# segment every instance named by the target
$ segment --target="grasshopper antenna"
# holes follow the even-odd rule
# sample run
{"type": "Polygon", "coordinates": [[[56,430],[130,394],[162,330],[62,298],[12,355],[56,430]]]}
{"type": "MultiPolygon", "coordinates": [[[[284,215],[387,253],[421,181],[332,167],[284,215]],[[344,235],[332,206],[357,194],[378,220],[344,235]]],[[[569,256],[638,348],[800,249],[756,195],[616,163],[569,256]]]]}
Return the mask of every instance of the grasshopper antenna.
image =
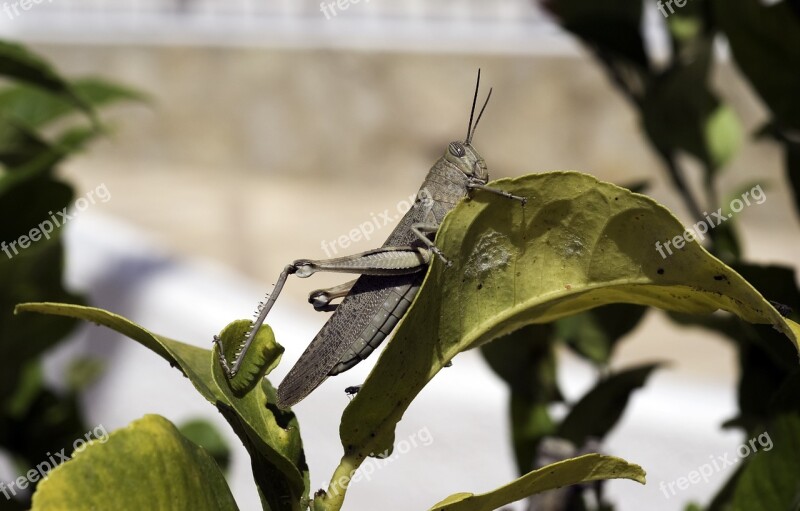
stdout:
{"type": "Polygon", "coordinates": [[[464,143],[468,145],[471,143],[478,125],[491,97],[493,89],[491,88],[483,106],[480,111],[476,121],[473,126],[473,121],[479,93],[480,85],[481,70],[479,68],[478,73],[476,87],[468,127],[468,133],[464,143]]]}
{"type": "Polygon", "coordinates": [[[474,136],[476,130],[483,114],[488,104],[492,94],[493,88],[490,88],[489,93],[483,106],[479,113],[478,117],[473,128],[472,129],[472,133],[469,141],[466,143],[469,144],[474,136]]]}
{"type": "Polygon", "coordinates": [[[473,127],[472,129],[473,123],[474,113],[476,108],[480,85],[481,71],[479,67],[477,78],[476,88],[475,90],[471,112],[468,125],[468,132],[465,141],[466,144],[470,144],[472,139],[473,127]]]}

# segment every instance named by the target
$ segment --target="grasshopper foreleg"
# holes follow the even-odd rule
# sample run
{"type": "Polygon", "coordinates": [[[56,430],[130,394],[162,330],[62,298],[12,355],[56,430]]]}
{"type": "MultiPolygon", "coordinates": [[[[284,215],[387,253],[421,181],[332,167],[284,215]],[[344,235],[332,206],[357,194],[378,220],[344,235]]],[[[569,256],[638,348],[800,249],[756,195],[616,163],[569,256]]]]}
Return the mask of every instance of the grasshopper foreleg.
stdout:
{"type": "MultiPolygon", "coordinates": [[[[220,362],[229,379],[236,375],[249,348],[281,291],[289,275],[294,274],[301,278],[306,278],[317,272],[332,272],[382,276],[394,276],[415,273],[426,267],[430,260],[432,251],[421,247],[404,246],[402,247],[384,247],[345,257],[323,260],[300,259],[286,266],[280,275],[272,291],[265,302],[260,303],[257,310],[257,316],[240,348],[237,352],[235,360],[230,365],[223,355],[223,349],[219,349],[220,362]]],[[[331,289],[340,296],[344,296],[349,292],[349,288],[345,291],[346,285],[352,287],[352,282],[331,289]]],[[[310,296],[309,301],[316,305],[315,295],[319,290],[310,296]]],[[[215,338],[214,342],[218,344],[219,340],[215,338]]]]}
{"type": "Polygon", "coordinates": [[[310,293],[308,300],[313,306],[316,311],[325,312],[331,312],[337,308],[338,304],[330,305],[332,300],[346,296],[358,280],[354,280],[343,284],[329,288],[316,290],[310,293]]]}
{"type": "Polygon", "coordinates": [[[418,223],[412,225],[411,228],[412,232],[424,243],[425,243],[431,252],[440,258],[445,265],[449,267],[452,265],[452,262],[444,256],[444,255],[435,244],[428,236],[428,234],[435,233],[439,230],[439,225],[418,223]]]}
{"type": "Polygon", "coordinates": [[[476,189],[481,190],[498,195],[511,199],[516,200],[521,202],[523,206],[527,203],[527,198],[519,196],[514,195],[508,192],[495,188],[490,187],[477,183],[468,183],[467,188],[471,190],[475,190],[476,189]]]}

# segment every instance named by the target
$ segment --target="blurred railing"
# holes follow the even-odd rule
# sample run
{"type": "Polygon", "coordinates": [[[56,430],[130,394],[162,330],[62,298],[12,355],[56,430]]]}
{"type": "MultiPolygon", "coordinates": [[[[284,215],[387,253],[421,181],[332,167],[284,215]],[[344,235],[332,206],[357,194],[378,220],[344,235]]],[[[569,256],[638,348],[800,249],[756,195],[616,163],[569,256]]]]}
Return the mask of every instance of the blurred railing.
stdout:
{"type": "Polygon", "coordinates": [[[0,0],[0,36],[47,42],[78,42],[106,44],[190,44],[323,47],[357,47],[388,50],[499,52],[503,53],[560,52],[575,46],[546,15],[534,0],[177,0],[0,0]],[[22,1],[29,9],[22,10],[22,1]]]}

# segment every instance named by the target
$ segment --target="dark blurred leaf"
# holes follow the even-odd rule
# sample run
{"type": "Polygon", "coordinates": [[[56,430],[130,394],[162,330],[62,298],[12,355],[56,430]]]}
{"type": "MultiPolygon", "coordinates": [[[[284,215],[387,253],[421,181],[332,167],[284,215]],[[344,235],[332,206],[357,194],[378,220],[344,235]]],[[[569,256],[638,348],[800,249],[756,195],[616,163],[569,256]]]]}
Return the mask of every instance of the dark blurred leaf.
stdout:
{"type": "Polygon", "coordinates": [[[43,152],[50,150],[50,144],[44,140],[34,131],[22,124],[0,115],[0,164],[2,164],[7,168],[11,168],[22,165],[43,152]]]}
{"type": "Polygon", "coordinates": [[[60,341],[75,325],[75,321],[67,318],[43,317],[13,317],[13,308],[17,303],[33,300],[59,300],[82,302],[81,298],[66,291],[62,285],[63,249],[60,240],[60,230],[54,227],[49,239],[42,238],[23,249],[18,244],[11,248],[11,242],[18,242],[21,235],[30,235],[30,230],[51,219],[51,211],[55,212],[71,203],[72,191],[66,184],[40,179],[18,185],[9,193],[0,193],[0,218],[7,219],[0,224],[0,242],[6,243],[5,248],[0,250],[0,305],[0,349],[5,355],[0,358],[0,404],[13,395],[22,369],[26,362],[40,355],[60,341]]]}
{"type": "Polygon", "coordinates": [[[795,203],[796,213],[800,215],[800,141],[795,141],[787,140],[784,145],[786,165],[786,174],[793,191],[793,195],[795,203]]]}
{"type": "Polygon", "coordinates": [[[556,364],[551,324],[530,325],[480,348],[490,366],[509,385],[511,393],[510,406],[512,437],[519,474],[525,474],[532,469],[538,444],[541,439],[553,432],[554,426],[549,414],[548,404],[562,399],[556,380],[556,364]]]}
{"type": "Polygon", "coordinates": [[[642,21],[643,2],[639,0],[610,0],[603,2],[593,2],[581,0],[540,0],[544,7],[556,16],[563,27],[583,39],[586,43],[613,58],[623,58],[642,69],[649,69],[649,63],[640,29],[642,21]]]}
{"type": "Polygon", "coordinates": [[[84,112],[90,119],[95,120],[94,113],[91,107],[80,97],[69,83],[60,77],[47,62],[20,45],[7,42],[0,41],[0,75],[12,79],[23,82],[47,91],[62,98],[84,112]]]}
{"type": "Polygon", "coordinates": [[[691,52],[674,61],[670,67],[651,81],[645,95],[642,108],[643,123],[648,136],[661,153],[668,154],[683,152],[690,154],[702,161],[710,174],[728,163],[735,153],[741,138],[741,130],[737,117],[731,109],[722,103],[709,87],[708,79],[713,51],[713,39],[708,37],[694,45],[691,52]]]}
{"type": "Polygon", "coordinates": [[[727,36],[736,62],[773,113],[776,123],[796,130],[800,129],[800,65],[800,21],[786,0],[769,6],[758,0],[711,0],[716,23],[727,36]]]}
{"type": "Polygon", "coordinates": [[[733,264],[741,259],[741,247],[736,230],[736,223],[730,220],[729,221],[718,225],[709,233],[713,235],[714,244],[712,249],[715,256],[727,264],[733,264]]]}
{"type": "MultiPolygon", "coordinates": [[[[735,341],[739,352],[740,371],[739,388],[739,415],[726,423],[727,427],[737,426],[747,431],[751,431],[769,419],[770,397],[785,385],[786,380],[797,368],[797,354],[795,348],[779,342],[780,334],[770,327],[748,324],[730,315],[716,314],[706,317],[671,314],[673,319],[684,325],[694,325],[716,331],[735,341]]],[[[797,288],[794,269],[778,266],[763,266],[741,263],[731,266],[767,298],[796,309],[800,303],[800,292],[797,288]]],[[[788,317],[798,319],[796,310],[788,317]]]]}
{"type": "Polygon", "coordinates": [[[95,382],[103,373],[105,369],[105,364],[103,360],[97,358],[83,357],[72,361],[67,369],[66,376],[66,384],[72,393],[77,393],[84,390],[95,382]]]}
{"type": "Polygon", "coordinates": [[[651,182],[648,180],[640,180],[621,185],[622,187],[627,189],[635,193],[643,193],[651,186],[651,182]]]}
{"type": "Polygon", "coordinates": [[[752,432],[765,424],[770,418],[770,398],[776,394],[795,370],[797,355],[792,349],[784,350],[784,357],[780,362],[776,361],[774,353],[768,346],[774,339],[770,328],[748,328],[742,324],[742,328],[754,334],[742,336],[739,352],[740,366],[740,377],[738,385],[739,416],[724,425],[741,427],[745,432],[752,432]],[[795,367],[786,368],[787,362],[795,362],[795,367]]]}
{"type": "Polygon", "coordinates": [[[30,507],[25,503],[21,502],[13,498],[9,499],[4,498],[0,500],[0,511],[23,511],[28,509],[30,507]]]}
{"type": "Polygon", "coordinates": [[[553,329],[550,323],[540,325],[529,325],[481,347],[481,351],[492,369],[507,382],[514,393],[533,401],[547,403],[561,400],[561,394],[558,388],[556,378],[556,365],[552,333],[553,329]]]}
{"type": "MultiPolygon", "coordinates": [[[[21,474],[51,459],[59,460],[58,452],[68,454],[73,451],[76,441],[84,439],[89,428],[83,420],[81,410],[74,395],[62,396],[42,387],[22,415],[15,417],[7,417],[5,421],[8,429],[7,436],[2,447],[15,457],[21,474]]],[[[31,481],[29,488],[32,492],[41,481],[31,481]]]]}
{"type": "MultiPolygon", "coordinates": [[[[23,366],[19,374],[19,378],[16,392],[11,399],[7,402],[5,408],[1,411],[3,416],[8,417],[19,418],[27,414],[33,403],[44,389],[44,384],[41,365],[39,361],[33,361],[23,366]]],[[[0,436],[0,445],[4,445],[8,443],[8,438],[4,430],[4,434],[0,436]]]]}
{"type": "Polygon", "coordinates": [[[635,328],[642,319],[647,308],[628,304],[613,304],[588,311],[571,317],[558,320],[555,324],[558,338],[563,340],[580,355],[597,364],[604,365],[608,363],[616,343],[635,328]]]}
{"type": "Polygon", "coordinates": [[[758,434],[758,451],[750,455],[738,481],[730,505],[730,511],[758,511],[797,510],[800,503],[800,371],[796,371],[786,383],[774,402],[773,418],[763,433],[758,434]]]}
{"type": "Polygon", "coordinates": [[[222,470],[226,472],[229,467],[231,455],[230,448],[214,425],[207,421],[202,419],[196,419],[185,423],[179,426],[180,432],[191,441],[205,449],[214,459],[222,470]]]}
{"type": "Polygon", "coordinates": [[[558,428],[557,436],[568,440],[576,445],[582,445],[590,439],[597,439],[602,440],[606,435],[616,424],[621,417],[633,392],[643,386],[654,370],[662,364],[648,364],[623,371],[610,375],[602,380],[575,404],[558,428]]]}
{"type": "Polygon", "coordinates": [[[746,464],[740,464],[734,473],[717,493],[709,505],[706,511],[729,511],[730,502],[744,468],[746,464]]]}

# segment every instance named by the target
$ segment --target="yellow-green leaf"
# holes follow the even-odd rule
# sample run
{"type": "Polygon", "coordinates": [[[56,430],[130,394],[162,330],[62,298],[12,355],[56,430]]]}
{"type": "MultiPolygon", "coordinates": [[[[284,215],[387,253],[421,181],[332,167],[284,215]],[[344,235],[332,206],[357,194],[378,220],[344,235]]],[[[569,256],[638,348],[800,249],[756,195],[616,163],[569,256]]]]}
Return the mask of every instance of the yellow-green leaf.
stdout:
{"type": "Polygon", "coordinates": [[[435,242],[454,264],[447,268],[435,260],[416,299],[360,391],[344,413],[340,433],[347,463],[360,463],[371,452],[382,452],[392,447],[395,426],[413,399],[440,369],[461,351],[474,348],[531,323],[545,323],[605,304],[624,302],[651,306],[684,313],[707,314],[722,308],[750,322],[771,324],[797,345],[800,325],[782,317],[748,282],[693,241],[661,256],[655,247],[684,234],[684,228],[670,212],[649,198],[576,172],[553,172],[497,181],[491,185],[528,198],[527,206],[494,195],[475,193],[472,200],[461,202],[444,220],[435,242]]]}
{"type": "Polygon", "coordinates": [[[101,510],[134,511],[164,509],[191,509],[195,511],[222,511],[238,509],[225,479],[213,458],[204,450],[184,437],[173,424],[161,416],[148,415],[107,436],[93,441],[49,473],[49,477],[41,482],[33,498],[32,511],[86,511],[101,510]]]}

